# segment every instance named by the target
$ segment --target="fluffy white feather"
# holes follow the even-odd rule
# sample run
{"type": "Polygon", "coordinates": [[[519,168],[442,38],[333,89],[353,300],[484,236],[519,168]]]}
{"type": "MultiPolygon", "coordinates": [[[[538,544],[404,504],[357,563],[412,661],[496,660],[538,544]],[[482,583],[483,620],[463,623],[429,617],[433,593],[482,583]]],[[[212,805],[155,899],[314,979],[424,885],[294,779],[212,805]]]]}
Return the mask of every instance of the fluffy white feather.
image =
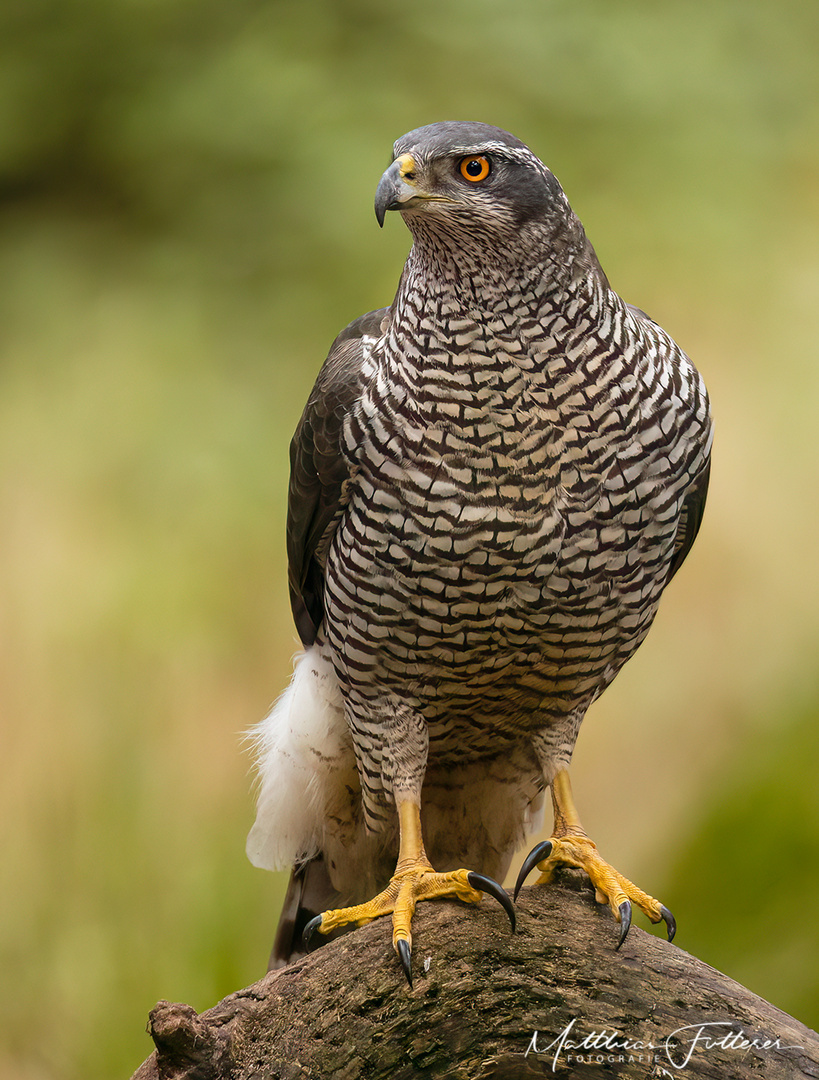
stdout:
{"type": "Polygon", "coordinates": [[[331,662],[317,643],[297,657],[292,681],[266,719],[250,732],[254,747],[259,783],[256,820],[249,834],[246,847],[248,857],[255,866],[270,870],[286,869],[318,853],[326,822],[328,804],[333,802],[336,789],[355,764],[342,698],[331,662]]]}

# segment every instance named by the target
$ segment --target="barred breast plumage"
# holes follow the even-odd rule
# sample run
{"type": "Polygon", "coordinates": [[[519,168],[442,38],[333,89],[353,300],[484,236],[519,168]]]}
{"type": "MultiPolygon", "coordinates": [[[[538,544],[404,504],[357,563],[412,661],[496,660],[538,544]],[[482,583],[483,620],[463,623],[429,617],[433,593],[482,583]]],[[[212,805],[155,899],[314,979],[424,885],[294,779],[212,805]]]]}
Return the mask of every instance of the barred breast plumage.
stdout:
{"type": "MultiPolygon", "coordinates": [[[[395,162],[380,185],[376,210],[401,209],[415,241],[392,306],[352,323],[332,348],[294,439],[288,533],[295,620],[313,663],[323,662],[337,682],[336,726],[344,722],[335,774],[349,776],[353,754],[358,780],[345,803],[343,832],[382,835],[383,859],[393,860],[397,793],[416,793],[433,863],[438,846],[452,864],[471,861],[502,875],[547,786],[568,766],[583,714],[646,636],[664,588],[687,554],[699,525],[708,479],[711,425],[706,387],[688,358],[657,324],[614,294],[556,179],[519,140],[484,125],[444,124],[414,131],[396,144],[395,162]],[[454,770],[461,770],[461,821],[469,817],[470,785],[496,774],[498,841],[486,840],[492,826],[452,839],[453,794],[435,800],[454,770]],[[473,171],[488,169],[477,183],[463,171],[465,161],[473,171]]],[[[355,846],[327,842],[327,794],[320,796],[322,825],[283,853],[285,861],[334,851],[336,892],[354,895],[339,864],[355,846]]],[[[262,804],[255,839],[275,828],[262,804]]],[[[325,785],[332,789],[333,766],[324,762],[325,785]]]]}

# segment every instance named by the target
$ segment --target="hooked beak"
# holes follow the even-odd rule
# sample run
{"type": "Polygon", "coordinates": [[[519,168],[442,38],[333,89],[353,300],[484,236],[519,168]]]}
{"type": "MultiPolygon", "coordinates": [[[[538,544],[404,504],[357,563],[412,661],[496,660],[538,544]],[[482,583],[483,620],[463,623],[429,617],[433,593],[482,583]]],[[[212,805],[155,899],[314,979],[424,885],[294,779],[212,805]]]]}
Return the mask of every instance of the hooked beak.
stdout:
{"type": "Polygon", "coordinates": [[[411,154],[406,153],[396,158],[382,176],[377,188],[375,198],[375,213],[379,224],[382,228],[387,210],[398,210],[408,208],[412,200],[424,198],[424,192],[418,189],[415,178],[416,174],[415,162],[411,154]]]}

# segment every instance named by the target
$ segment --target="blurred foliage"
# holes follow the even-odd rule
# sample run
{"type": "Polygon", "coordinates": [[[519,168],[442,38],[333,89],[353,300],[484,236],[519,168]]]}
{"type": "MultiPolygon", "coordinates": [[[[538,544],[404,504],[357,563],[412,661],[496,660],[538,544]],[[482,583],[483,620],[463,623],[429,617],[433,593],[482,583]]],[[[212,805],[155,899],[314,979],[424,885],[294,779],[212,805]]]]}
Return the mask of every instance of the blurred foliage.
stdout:
{"type": "Polygon", "coordinates": [[[772,747],[764,738],[752,739],[734,749],[714,777],[715,796],[705,802],[677,859],[662,895],[673,896],[676,909],[685,913],[685,939],[696,942],[696,954],[785,1010],[815,1023],[819,1013],[819,929],[813,899],[817,882],[819,790],[815,782],[816,763],[819,759],[819,685],[805,700],[792,702],[786,712],[787,723],[772,747]]]}
{"type": "Polygon", "coordinates": [[[803,904],[817,889],[819,829],[809,767],[816,761],[817,463],[819,224],[819,9],[807,0],[650,3],[646,0],[419,0],[405,8],[375,0],[6,0],[0,12],[0,574],[0,896],[1,1080],[127,1075],[150,1050],[143,1019],[157,997],[187,1000],[201,1009],[262,974],[282,881],[251,869],[241,850],[253,808],[240,737],[284,685],[295,646],[287,608],[282,541],[288,441],[321,359],[338,329],[360,312],[390,302],[408,239],[398,219],[377,232],[371,197],[396,136],[439,118],[485,119],[524,137],[559,175],[616,288],[665,324],[696,359],[712,389],[718,426],[712,495],[701,540],[665,601],[652,636],[588,719],[578,748],[575,781],[584,820],[609,858],[676,910],[681,943],[816,1027],[816,915],[803,904]]]}

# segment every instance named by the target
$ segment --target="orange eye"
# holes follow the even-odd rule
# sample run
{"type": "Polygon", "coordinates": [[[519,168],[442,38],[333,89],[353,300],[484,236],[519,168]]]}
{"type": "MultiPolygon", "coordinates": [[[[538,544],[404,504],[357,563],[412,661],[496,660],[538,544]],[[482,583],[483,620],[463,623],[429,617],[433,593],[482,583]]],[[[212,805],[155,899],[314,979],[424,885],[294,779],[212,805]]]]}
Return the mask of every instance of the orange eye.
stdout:
{"type": "Polygon", "coordinates": [[[470,182],[476,183],[485,179],[490,174],[490,162],[488,158],[482,155],[467,157],[461,160],[459,167],[461,175],[470,182]]]}

